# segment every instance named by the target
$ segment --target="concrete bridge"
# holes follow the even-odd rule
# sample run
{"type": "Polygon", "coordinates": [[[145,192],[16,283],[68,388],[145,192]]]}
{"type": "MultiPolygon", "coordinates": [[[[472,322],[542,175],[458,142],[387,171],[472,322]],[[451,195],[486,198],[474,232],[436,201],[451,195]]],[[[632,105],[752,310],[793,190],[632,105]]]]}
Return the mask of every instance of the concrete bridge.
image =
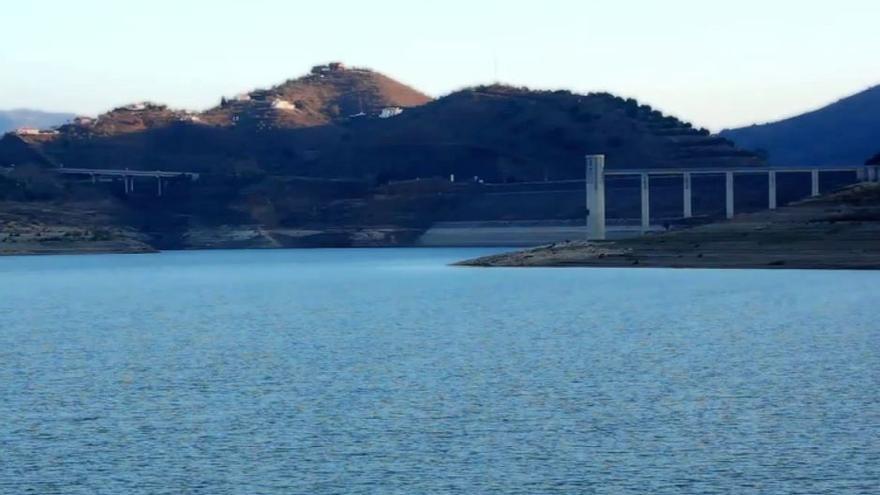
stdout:
{"type": "Polygon", "coordinates": [[[124,183],[125,193],[128,194],[134,192],[135,178],[148,178],[156,180],[157,188],[157,195],[162,197],[164,189],[163,180],[181,178],[185,178],[191,181],[197,181],[201,174],[190,172],[184,172],[164,171],[158,170],[152,171],[121,169],[62,168],[61,168],[51,169],[58,174],[73,176],[90,177],[93,183],[101,179],[117,180],[121,178],[124,183]]]}
{"type": "Polygon", "coordinates": [[[605,176],[637,176],[641,178],[641,227],[644,232],[650,229],[650,177],[664,176],[662,177],[681,176],[683,183],[683,218],[693,217],[692,178],[697,175],[723,175],[725,179],[726,218],[731,218],[735,215],[734,204],[734,177],[738,174],[766,174],[768,178],[768,202],[770,210],[777,209],[777,175],[781,173],[809,173],[811,177],[811,196],[820,196],[820,174],[824,172],[855,172],[858,181],[880,182],[880,166],[842,167],[795,167],[683,168],[673,168],[605,170],[605,155],[587,155],[586,160],[586,189],[588,238],[592,240],[606,240],[605,176]]]}

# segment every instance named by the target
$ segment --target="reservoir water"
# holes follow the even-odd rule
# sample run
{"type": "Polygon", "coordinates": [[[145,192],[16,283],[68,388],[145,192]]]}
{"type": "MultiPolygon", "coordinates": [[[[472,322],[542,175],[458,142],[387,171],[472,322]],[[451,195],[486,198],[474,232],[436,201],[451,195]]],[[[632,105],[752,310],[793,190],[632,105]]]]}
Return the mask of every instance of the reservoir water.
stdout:
{"type": "Polygon", "coordinates": [[[487,250],[427,249],[419,250],[358,250],[191,252],[153,255],[1,258],[0,271],[0,494],[369,494],[880,493],[880,272],[563,269],[472,269],[448,267],[449,262],[485,254],[487,250]]]}

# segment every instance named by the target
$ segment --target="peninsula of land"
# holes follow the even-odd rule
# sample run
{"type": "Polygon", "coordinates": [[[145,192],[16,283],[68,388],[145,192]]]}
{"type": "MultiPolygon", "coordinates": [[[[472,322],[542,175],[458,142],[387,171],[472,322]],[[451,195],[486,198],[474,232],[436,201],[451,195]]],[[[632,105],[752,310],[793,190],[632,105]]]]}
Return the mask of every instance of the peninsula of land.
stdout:
{"type": "Polygon", "coordinates": [[[459,266],[494,267],[613,267],[823,269],[880,269],[880,184],[858,184],[824,196],[803,201],[777,210],[741,215],[730,221],[616,241],[601,242],[571,241],[513,253],[492,256],[461,262],[459,266]]]}

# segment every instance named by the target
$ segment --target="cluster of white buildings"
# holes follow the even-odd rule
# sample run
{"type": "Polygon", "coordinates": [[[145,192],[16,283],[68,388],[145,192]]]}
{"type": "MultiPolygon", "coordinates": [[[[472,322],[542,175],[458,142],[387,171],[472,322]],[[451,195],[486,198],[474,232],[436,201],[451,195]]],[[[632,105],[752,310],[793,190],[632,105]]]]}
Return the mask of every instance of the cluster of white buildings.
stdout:
{"type": "Polygon", "coordinates": [[[203,123],[203,121],[199,115],[193,112],[186,111],[179,119],[180,121],[194,123],[203,123]]]}
{"type": "Polygon", "coordinates": [[[293,111],[297,110],[297,107],[294,103],[278,98],[272,101],[272,108],[276,110],[285,111],[293,111]]]}
{"type": "Polygon", "coordinates": [[[264,104],[268,103],[271,108],[280,111],[296,111],[297,107],[295,103],[289,101],[281,98],[276,97],[272,98],[270,92],[262,90],[251,93],[241,93],[229,98],[224,98],[223,102],[230,102],[241,103],[252,102],[264,104]]]}
{"type": "Polygon", "coordinates": [[[86,127],[94,125],[96,121],[94,118],[85,116],[76,116],[72,121],[73,124],[79,126],[86,127]]]}
{"type": "Polygon", "coordinates": [[[403,108],[397,107],[387,107],[383,108],[379,115],[379,118],[386,119],[398,116],[404,112],[403,108]]]}
{"type": "Polygon", "coordinates": [[[41,129],[30,127],[23,127],[15,130],[13,134],[20,136],[26,136],[49,135],[55,135],[60,133],[57,130],[53,129],[41,129]]]}
{"type": "Polygon", "coordinates": [[[123,110],[132,111],[142,111],[147,109],[149,105],[145,102],[139,102],[122,107],[123,110]]]}

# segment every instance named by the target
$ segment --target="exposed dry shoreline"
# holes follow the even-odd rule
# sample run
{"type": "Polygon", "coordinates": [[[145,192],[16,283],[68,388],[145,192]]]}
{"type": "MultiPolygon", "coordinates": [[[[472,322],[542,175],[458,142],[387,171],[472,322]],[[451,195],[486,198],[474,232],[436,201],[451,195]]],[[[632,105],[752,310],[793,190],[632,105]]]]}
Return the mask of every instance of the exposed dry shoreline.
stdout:
{"type": "Polygon", "coordinates": [[[621,267],[799,269],[880,269],[880,184],[859,184],[822,197],[808,200],[777,210],[739,216],[732,220],[688,229],[616,241],[593,243],[582,241],[561,243],[528,250],[465,261],[457,264],[461,266],[490,267],[621,267]]]}
{"type": "Polygon", "coordinates": [[[148,243],[145,235],[132,228],[119,224],[116,212],[112,204],[105,202],[96,202],[60,204],[43,202],[1,202],[0,207],[0,256],[72,254],[147,253],[156,252],[155,248],[148,243]]]}
{"type": "MultiPolygon", "coordinates": [[[[683,230],[599,243],[580,241],[560,243],[533,249],[461,262],[460,266],[501,267],[619,267],[829,269],[880,269],[880,184],[861,184],[821,197],[805,201],[776,211],[742,215],[733,220],[683,230]]],[[[0,216],[0,255],[96,254],[101,253],[148,253],[157,251],[147,235],[120,224],[106,205],[61,205],[6,203],[0,216]]],[[[257,226],[228,226],[189,230],[183,238],[179,249],[240,249],[344,246],[359,247],[412,246],[420,232],[401,228],[339,228],[335,230],[269,229],[257,226]]]]}

